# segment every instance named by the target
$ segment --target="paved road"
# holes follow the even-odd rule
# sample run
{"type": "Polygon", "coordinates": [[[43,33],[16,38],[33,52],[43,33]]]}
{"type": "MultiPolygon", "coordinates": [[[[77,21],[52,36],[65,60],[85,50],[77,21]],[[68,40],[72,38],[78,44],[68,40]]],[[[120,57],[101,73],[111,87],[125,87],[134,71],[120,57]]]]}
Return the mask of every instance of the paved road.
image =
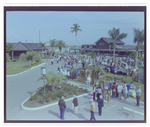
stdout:
{"type": "MultiPolygon", "coordinates": [[[[25,110],[20,107],[21,103],[25,100],[30,96],[30,93],[34,93],[38,87],[42,86],[42,81],[37,82],[37,79],[41,76],[40,73],[40,66],[29,71],[17,76],[7,77],[6,86],[6,120],[12,120],[19,121],[17,120],[30,121],[37,121],[41,120],[48,121],[60,120],[59,117],[59,108],[57,104],[40,110],[32,111],[25,110]]],[[[139,112],[144,113],[144,109],[139,107],[136,107],[134,103],[129,102],[119,101],[117,99],[113,99],[109,102],[104,104],[102,116],[98,116],[97,102],[96,105],[96,110],[95,115],[96,119],[101,121],[108,120],[112,121],[113,120],[144,120],[144,116],[139,114],[128,111],[122,109],[122,107],[126,107],[132,109],[133,109],[139,112]]],[[[69,120],[73,121],[78,120],[85,121],[90,119],[90,104],[89,100],[92,98],[92,94],[88,94],[88,95],[81,97],[77,98],[79,99],[79,112],[76,116],[73,112],[72,105],[72,100],[66,102],[67,106],[65,114],[65,120],[69,120]]],[[[56,74],[56,69],[57,67],[62,65],[63,63],[64,62],[60,62],[60,63],[52,65],[42,65],[47,67],[48,71],[54,71],[56,74]]],[[[74,83],[74,85],[78,85],[80,84],[74,83]]],[[[79,87],[82,87],[81,83],[79,87]]]]}

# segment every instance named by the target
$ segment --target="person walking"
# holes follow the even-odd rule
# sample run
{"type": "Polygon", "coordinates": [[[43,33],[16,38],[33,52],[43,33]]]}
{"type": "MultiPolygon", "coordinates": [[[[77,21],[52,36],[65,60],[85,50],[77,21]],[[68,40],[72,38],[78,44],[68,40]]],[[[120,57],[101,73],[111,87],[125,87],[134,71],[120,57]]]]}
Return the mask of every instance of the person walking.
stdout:
{"type": "Polygon", "coordinates": [[[87,88],[91,87],[90,86],[91,79],[90,75],[88,75],[87,79],[86,83],[87,81],[87,88]]]}
{"type": "Polygon", "coordinates": [[[95,122],[96,120],[94,115],[95,109],[95,102],[94,104],[93,99],[90,100],[91,105],[90,109],[91,109],[90,113],[91,111],[91,116],[90,120],[91,122],[93,118],[95,122]]]}
{"type": "Polygon", "coordinates": [[[75,94],[74,97],[73,101],[74,109],[74,114],[77,114],[78,112],[78,100],[75,94]]]}
{"type": "Polygon", "coordinates": [[[122,84],[119,84],[117,88],[118,94],[118,99],[121,99],[122,95],[122,92],[123,88],[122,84]]]}
{"type": "Polygon", "coordinates": [[[99,115],[100,117],[102,113],[102,107],[104,107],[104,102],[101,94],[99,97],[100,99],[98,101],[98,107],[99,113],[98,111],[99,115]]]}
{"type": "Polygon", "coordinates": [[[67,77],[69,81],[70,75],[70,73],[68,69],[67,73],[67,77]]]}
{"type": "Polygon", "coordinates": [[[139,106],[140,99],[142,91],[141,92],[141,88],[142,87],[138,86],[138,91],[137,89],[136,94],[137,106],[139,106]]]}
{"type": "Polygon", "coordinates": [[[103,94],[102,93],[101,87],[98,87],[97,92],[97,102],[99,100],[99,96],[103,94]]]}
{"type": "Polygon", "coordinates": [[[116,95],[116,83],[114,82],[112,86],[112,93],[113,91],[112,96],[114,99],[116,95]]]}
{"type": "Polygon", "coordinates": [[[64,117],[66,106],[66,102],[64,100],[64,96],[62,96],[58,103],[60,110],[60,119],[64,120],[65,118],[64,117]]]}
{"type": "Polygon", "coordinates": [[[124,84],[123,90],[124,96],[124,100],[127,101],[126,98],[127,100],[127,94],[128,92],[127,87],[125,81],[124,84]]]}

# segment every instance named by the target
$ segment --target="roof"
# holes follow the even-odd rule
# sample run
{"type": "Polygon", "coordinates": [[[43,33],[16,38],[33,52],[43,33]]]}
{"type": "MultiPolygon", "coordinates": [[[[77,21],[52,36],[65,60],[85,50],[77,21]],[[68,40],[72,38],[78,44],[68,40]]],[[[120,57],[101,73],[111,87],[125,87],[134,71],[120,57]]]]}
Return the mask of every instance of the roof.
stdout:
{"type": "MultiPolygon", "coordinates": [[[[101,38],[97,40],[94,44],[95,44],[101,40],[103,40],[108,43],[111,44],[109,43],[114,43],[114,39],[110,38],[102,37],[101,38]]],[[[122,41],[117,41],[116,44],[126,44],[122,41]]]]}
{"type": "MultiPolygon", "coordinates": [[[[37,51],[42,51],[42,49],[39,45],[38,47],[39,43],[25,43],[19,42],[15,44],[14,44],[13,48],[10,50],[15,51],[28,51],[30,49],[37,51]]],[[[44,48],[45,51],[47,48],[44,48]]]]}
{"type": "MultiPolygon", "coordinates": [[[[125,50],[136,50],[137,45],[118,45],[120,46],[116,47],[116,49],[125,50]]],[[[144,50],[140,47],[139,45],[139,50],[144,50]]]]}

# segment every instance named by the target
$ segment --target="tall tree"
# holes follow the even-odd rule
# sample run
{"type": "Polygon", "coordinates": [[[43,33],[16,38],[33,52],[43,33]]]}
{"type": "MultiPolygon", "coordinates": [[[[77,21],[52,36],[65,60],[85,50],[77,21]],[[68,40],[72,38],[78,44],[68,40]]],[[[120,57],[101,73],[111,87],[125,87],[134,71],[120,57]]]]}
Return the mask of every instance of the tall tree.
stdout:
{"type": "MultiPolygon", "coordinates": [[[[43,54],[43,50],[45,47],[45,43],[40,42],[38,46],[40,46],[42,48],[42,52],[43,54]]],[[[44,56],[43,55],[43,57],[44,57],[44,56]]]]}
{"type": "Polygon", "coordinates": [[[11,49],[12,47],[13,49],[13,44],[8,43],[7,45],[6,43],[6,53],[8,53],[10,57],[12,56],[11,49]]]}
{"type": "Polygon", "coordinates": [[[133,29],[134,33],[134,37],[133,42],[136,43],[137,43],[136,52],[136,59],[135,68],[137,65],[138,55],[139,45],[143,43],[144,41],[144,30],[139,31],[141,30],[134,28],[133,29]]]}
{"type": "Polygon", "coordinates": [[[78,45],[79,47],[78,38],[77,40],[77,35],[78,31],[83,31],[79,28],[81,27],[77,24],[73,24],[73,27],[70,28],[73,29],[69,32],[73,32],[71,33],[75,32],[75,34],[78,45]]]}
{"type": "Polygon", "coordinates": [[[50,48],[51,46],[53,50],[53,46],[54,48],[57,42],[56,39],[52,39],[54,40],[49,40],[49,42],[48,43],[50,44],[50,48]]]}
{"type": "Polygon", "coordinates": [[[59,47],[60,52],[61,54],[62,47],[65,47],[66,46],[65,42],[64,42],[61,40],[59,40],[56,45],[59,47]]]}
{"type": "Polygon", "coordinates": [[[127,33],[121,33],[120,35],[120,29],[119,28],[117,29],[113,27],[113,29],[108,31],[109,36],[114,40],[113,45],[114,50],[113,53],[113,62],[115,59],[115,52],[116,46],[116,42],[121,40],[127,36],[127,33]]]}

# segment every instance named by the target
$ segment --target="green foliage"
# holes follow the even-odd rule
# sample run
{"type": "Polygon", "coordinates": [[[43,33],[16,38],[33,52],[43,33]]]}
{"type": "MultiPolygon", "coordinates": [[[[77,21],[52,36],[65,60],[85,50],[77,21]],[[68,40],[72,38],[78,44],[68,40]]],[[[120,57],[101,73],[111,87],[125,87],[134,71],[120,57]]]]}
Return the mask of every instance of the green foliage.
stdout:
{"type": "Polygon", "coordinates": [[[61,91],[57,93],[57,97],[61,98],[61,96],[64,96],[64,92],[62,91],[61,91]]]}
{"type": "Polygon", "coordinates": [[[94,69],[96,71],[100,71],[101,67],[102,66],[95,66],[94,69]]]}
{"type": "Polygon", "coordinates": [[[45,43],[40,42],[38,46],[40,46],[42,48],[42,52],[45,47],[45,43]]]}
{"type": "Polygon", "coordinates": [[[12,62],[16,62],[18,60],[12,60],[12,62]]]}
{"type": "Polygon", "coordinates": [[[90,53],[89,51],[88,56],[92,56],[90,57],[92,58],[96,57],[96,55],[94,51],[91,52],[90,53]]]}
{"type": "Polygon", "coordinates": [[[35,95],[31,94],[30,95],[29,101],[30,100],[31,101],[36,99],[37,97],[37,95],[33,94],[35,95]]]}
{"type": "Polygon", "coordinates": [[[9,43],[10,44],[6,44],[6,52],[9,53],[11,52],[11,48],[13,48],[13,45],[9,43]]]}
{"type": "Polygon", "coordinates": [[[51,57],[49,55],[45,55],[45,59],[49,59],[51,57]]]}
{"type": "Polygon", "coordinates": [[[63,46],[64,48],[66,46],[65,42],[64,42],[61,40],[59,40],[56,45],[58,48],[59,46],[60,53],[62,49],[63,46]]]}
{"type": "MultiPolygon", "coordinates": [[[[47,82],[44,84],[52,85],[50,84],[54,85],[57,84],[61,84],[64,82],[61,80],[65,79],[65,83],[67,83],[67,79],[66,76],[65,76],[61,74],[54,74],[54,72],[49,72],[45,78],[47,82]]],[[[43,76],[41,76],[38,80],[44,79],[43,78],[43,76]]]]}
{"type": "Polygon", "coordinates": [[[142,57],[138,56],[138,58],[141,62],[142,61],[142,57]]]}
{"type": "Polygon", "coordinates": [[[49,40],[49,42],[46,42],[50,44],[50,48],[51,46],[53,50],[53,47],[55,47],[57,42],[56,39],[52,39],[54,40],[49,40]]]}
{"type": "Polygon", "coordinates": [[[135,59],[136,57],[136,51],[133,52],[129,54],[131,55],[128,55],[133,58],[131,59],[135,59]]]}
{"type": "Polygon", "coordinates": [[[6,53],[6,62],[10,62],[11,60],[11,56],[10,58],[9,53],[6,53]]]}
{"type": "Polygon", "coordinates": [[[26,60],[28,61],[33,59],[33,57],[36,53],[32,50],[29,51],[25,54],[27,55],[26,60]]]}
{"type": "Polygon", "coordinates": [[[27,57],[26,59],[27,55],[23,53],[21,53],[19,57],[19,61],[23,62],[27,61],[27,57]]]}
{"type": "Polygon", "coordinates": [[[35,53],[33,56],[33,61],[40,62],[42,58],[40,54],[41,53],[35,53]]]}
{"type": "Polygon", "coordinates": [[[83,89],[85,90],[83,91],[87,93],[89,91],[87,89],[83,89]]]}
{"type": "Polygon", "coordinates": [[[51,96],[52,99],[55,100],[57,99],[57,93],[53,93],[51,96]]]}
{"type": "Polygon", "coordinates": [[[86,54],[85,50],[83,50],[79,52],[82,54],[86,54]]]}

